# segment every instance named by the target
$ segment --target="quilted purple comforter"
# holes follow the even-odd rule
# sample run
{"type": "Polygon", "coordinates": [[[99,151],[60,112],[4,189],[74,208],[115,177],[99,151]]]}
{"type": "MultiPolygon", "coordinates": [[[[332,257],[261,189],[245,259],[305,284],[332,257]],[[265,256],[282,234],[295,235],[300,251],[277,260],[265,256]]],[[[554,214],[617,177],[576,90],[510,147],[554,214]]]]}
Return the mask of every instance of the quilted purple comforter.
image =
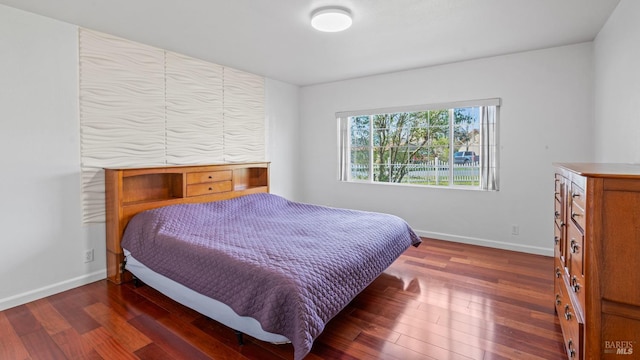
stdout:
{"type": "Polygon", "coordinates": [[[122,244],[138,260],[153,270],[200,293],[227,304],[239,315],[252,317],[259,321],[265,331],[286,336],[293,343],[296,359],[302,359],[310,350],[314,340],[323,330],[326,323],[342,309],[411,245],[419,245],[420,239],[402,219],[392,215],[332,208],[292,202],[272,194],[256,194],[218,202],[169,206],[140,213],[132,219],[126,229],[122,244]]]}

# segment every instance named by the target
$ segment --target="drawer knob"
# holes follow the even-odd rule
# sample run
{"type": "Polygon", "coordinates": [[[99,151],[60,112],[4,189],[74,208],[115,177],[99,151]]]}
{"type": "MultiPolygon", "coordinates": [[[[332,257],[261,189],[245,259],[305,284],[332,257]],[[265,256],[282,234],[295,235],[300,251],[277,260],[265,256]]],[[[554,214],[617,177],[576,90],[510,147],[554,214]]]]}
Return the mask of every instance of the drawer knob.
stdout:
{"type": "Polygon", "coordinates": [[[572,317],[572,313],[570,311],[570,307],[567,303],[567,305],[565,305],[565,310],[564,315],[566,320],[570,321],[572,317]]]}
{"type": "Polygon", "coordinates": [[[555,272],[556,278],[560,278],[561,274],[561,271],[559,267],[556,267],[556,271],[555,272]]]}
{"type": "Polygon", "coordinates": [[[579,246],[575,239],[572,238],[571,241],[570,245],[572,253],[576,254],[579,250],[579,246]]]}
{"type": "Polygon", "coordinates": [[[558,236],[554,236],[554,241],[555,245],[558,245],[559,241],[559,237],[558,236]]]}
{"type": "Polygon", "coordinates": [[[560,305],[561,303],[560,294],[556,294],[556,299],[555,301],[556,305],[560,305]]]}
{"type": "Polygon", "coordinates": [[[573,343],[572,339],[569,339],[567,344],[568,352],[568,353],[571,358],[575,357],[576,353],[574,347],[573,348],[573,343]]]}
{"type": "Polygon", "coordinates": [[[208,190],[211,191],[213,190],[212,187],[209,187],[208,190]]]}
{"type": "Polygon", "coordinates": [[[576,276],[573,276],[571,280],[571,286],[573,289],[573,291],[577,293],[580,289],[580,285],[576,276]]]}
{"type": "Polygon", "coordinates": [[[207,177],[210,179],[212,179],[212,176],[210,175],[207,177]]]}
{"type": "Polygon", "coordinates": [[[572,219],[576,219],[574,218],[579,217],[583,215],[578,213],[572,212],[571,217],[572,219]]]}
{"type": "Polygon", "coordinates": [[[572,198],[576,198],[580,197],[580,193],[572,193],[572,198]]]}
{"type": "Polygon", "coordinates": [[[555,212],[554,214],[556,219],[558,219],[560,217],[560,213],[559,211],[555,211],[555,212]]]}

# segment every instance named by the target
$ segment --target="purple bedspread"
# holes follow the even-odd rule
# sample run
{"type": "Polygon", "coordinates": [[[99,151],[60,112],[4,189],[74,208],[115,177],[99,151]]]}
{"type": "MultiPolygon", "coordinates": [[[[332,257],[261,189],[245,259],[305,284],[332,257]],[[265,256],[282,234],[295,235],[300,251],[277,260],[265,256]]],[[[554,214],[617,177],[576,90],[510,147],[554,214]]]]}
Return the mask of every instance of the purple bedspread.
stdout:
{"type": "Polygon", "coordinates": [[[310,350],[314,340],[323,330],[327,322],[340,311],[411,245],[419,245],[420,239],[402,219],[392,215],[332,208],[292,202],[272,194],[256,194],[218,202],[169,206],[140,213],[132,219],[126,229],[122,244],[139,261],[151,269],[200,293],[229,305],[238,315],[254,317],[266,331],[286,336],[293,343],[296,359],[302,359],[310,350]]]}

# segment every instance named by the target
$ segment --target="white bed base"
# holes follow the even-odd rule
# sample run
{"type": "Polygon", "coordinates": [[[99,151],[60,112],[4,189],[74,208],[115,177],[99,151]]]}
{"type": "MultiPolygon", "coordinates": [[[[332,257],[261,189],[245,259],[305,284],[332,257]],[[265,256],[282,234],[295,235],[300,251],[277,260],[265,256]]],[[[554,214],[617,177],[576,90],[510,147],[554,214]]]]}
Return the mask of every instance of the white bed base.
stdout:
{"type": "Polygon", "coordinates": [[[282,335],[264,331],[258,321],[252,317],[240,316],[233,311],[228,305],[194,291],[168,278],[153,271],[138,261],[124,248],[124,252],[126,259],[126,269],[147,285],[157,290],[163,294],[181,304],[190,308],[219,322],[232,329],[260,340],[276,344],[289,343],[289,339],[282,335]]]}

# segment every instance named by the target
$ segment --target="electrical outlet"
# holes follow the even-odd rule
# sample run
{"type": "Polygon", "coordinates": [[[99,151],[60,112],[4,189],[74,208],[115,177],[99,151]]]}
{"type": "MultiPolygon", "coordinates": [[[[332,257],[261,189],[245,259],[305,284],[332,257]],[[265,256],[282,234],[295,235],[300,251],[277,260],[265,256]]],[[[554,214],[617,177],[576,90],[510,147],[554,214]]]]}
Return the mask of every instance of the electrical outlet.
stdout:
{"type": "Polygon", "coordinates": [[[94,261],[94,249],[89,249],[84,252],[84,262],[86,263],[94,261]]]}
{"type": "Polygon", "coordinates": [[[519,235],[519,225],[515,224],[513,225],[512,226],[512,235],[519,235]]]}

